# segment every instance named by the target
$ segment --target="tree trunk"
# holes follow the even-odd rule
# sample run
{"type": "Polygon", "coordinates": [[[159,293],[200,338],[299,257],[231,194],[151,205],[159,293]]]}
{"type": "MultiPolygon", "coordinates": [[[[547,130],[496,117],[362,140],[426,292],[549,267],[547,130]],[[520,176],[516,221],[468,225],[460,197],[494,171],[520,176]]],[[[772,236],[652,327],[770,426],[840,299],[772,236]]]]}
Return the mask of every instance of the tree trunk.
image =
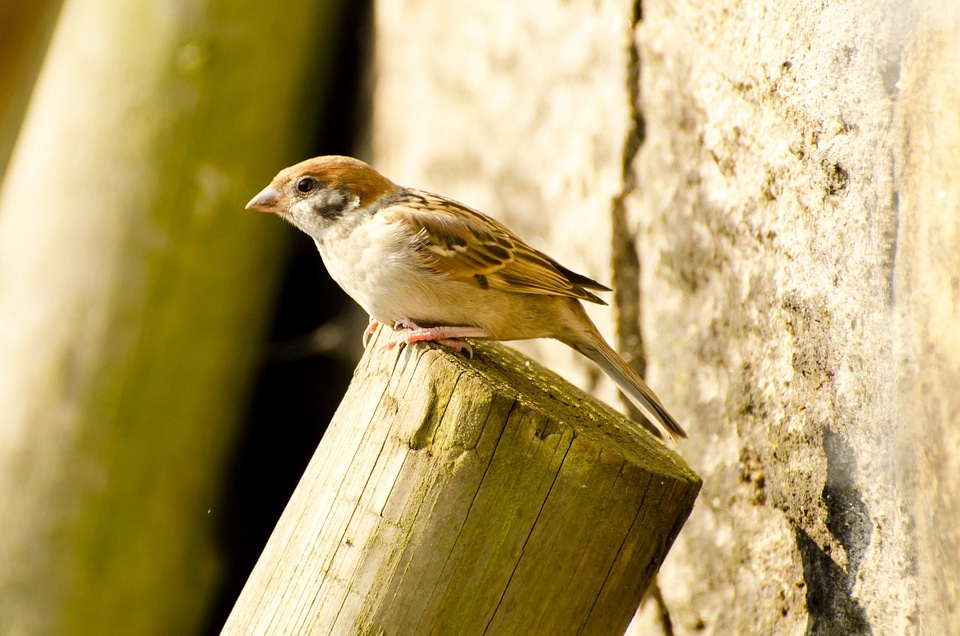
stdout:
{"type": "Polygon", "coordinates": [[[0,0],[0,60],[4,61],[0,66],[0,177],[5,173],[20,126],[61,6],[61,0],[38,0],[30,2],[19,2],[15,0],[0,0]]]}
{"type": "Polygon", "coordinates": [[[302,156],[312,124],[293,115],[318,96],[317,60],[334,44],[332,3],[296,2],[279,11],[271,5],[232,1],[155,3],[120,0],[67,0],[63,7],[0,195],[0,633],[109,633],[148,634],[191,633],[199,630],[220,565],[213,544],[219,511],[213,508],[244,388],[255,361],[280,253],[279,226],[242,210],[249,195],[280,166],[302,156]]]}

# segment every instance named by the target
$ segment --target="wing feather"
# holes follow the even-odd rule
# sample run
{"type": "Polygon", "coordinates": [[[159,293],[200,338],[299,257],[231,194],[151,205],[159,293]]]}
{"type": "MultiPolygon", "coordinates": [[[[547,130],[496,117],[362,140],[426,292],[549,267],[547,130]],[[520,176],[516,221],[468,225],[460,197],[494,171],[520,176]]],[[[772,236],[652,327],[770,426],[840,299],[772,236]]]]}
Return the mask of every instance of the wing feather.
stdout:
{"type": "Polygon", "coordinates": [[[567,269],[548,256],[529,246],[496,220],[457,202],[421,191],[407,190],[380,213],[389,215],[389,221],[408,224],[414,239],[413,247],[424,259],[424,264],[435,271],[459,280],[472,282],[478,286],[524,293],[565,296],[601,304],[607,304],[588,290],[611,291],[606,287],[587,277],[567,269]]]}

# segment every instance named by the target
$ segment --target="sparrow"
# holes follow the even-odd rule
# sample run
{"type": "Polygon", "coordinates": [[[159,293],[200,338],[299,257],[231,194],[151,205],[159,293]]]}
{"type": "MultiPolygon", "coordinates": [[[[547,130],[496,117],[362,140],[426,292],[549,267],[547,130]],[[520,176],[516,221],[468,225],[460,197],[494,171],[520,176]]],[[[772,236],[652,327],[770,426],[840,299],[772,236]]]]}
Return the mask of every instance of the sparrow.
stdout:
{"type": "Polygon", "coordinates": [[[674,439],[687,435],[642,378],[610,347],[588,316],[581,301],[606,305],[594,292],[612,291],[589,277],[574,272],[529,245],[496,220],[452,199],[396,184],[359,159],[343,156],[320,156],[284,169],[245,208],[275,213],[312,237],[330,276],[372,317],[367,335],[384,323],[400,330],[387,347],[429,340],[471,355],[472,351],[461,337],[507,341],[542,338],[558,339],[596,363],[617,385],[646,418],[674,439]]]}

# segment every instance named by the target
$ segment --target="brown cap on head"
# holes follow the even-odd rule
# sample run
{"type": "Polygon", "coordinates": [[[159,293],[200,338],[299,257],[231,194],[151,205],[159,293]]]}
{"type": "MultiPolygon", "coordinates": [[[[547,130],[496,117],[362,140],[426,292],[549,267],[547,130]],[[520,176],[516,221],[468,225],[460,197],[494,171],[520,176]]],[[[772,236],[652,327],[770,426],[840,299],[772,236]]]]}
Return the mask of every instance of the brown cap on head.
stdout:
{"type": "Polygon", "coordinates": [[[331,155],[309,159],[284,170],[281,175],[289,171],[288,178],[298,180],[304,177],[312,177],[331,188],[346,188],[359,197],[361,206],[366,206],[397,187],[395,184],[364,162],[351,157],[331,155]]]}

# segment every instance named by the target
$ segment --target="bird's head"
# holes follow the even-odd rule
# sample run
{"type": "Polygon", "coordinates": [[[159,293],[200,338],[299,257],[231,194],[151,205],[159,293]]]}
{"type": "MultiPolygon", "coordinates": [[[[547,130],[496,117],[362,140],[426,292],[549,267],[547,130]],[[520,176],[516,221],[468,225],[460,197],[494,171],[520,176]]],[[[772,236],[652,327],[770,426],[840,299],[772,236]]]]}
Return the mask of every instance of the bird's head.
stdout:
{"type": "Polygon", "coordinates": [[[246,205],[246,209],[276,213],[315,238],[327,228],[350,214],[370,210],[386,195],[397,189],[396,185],[364,162],[350,157],[332,155],[309,159],[283,170],[260,192],[246,205]]]}

